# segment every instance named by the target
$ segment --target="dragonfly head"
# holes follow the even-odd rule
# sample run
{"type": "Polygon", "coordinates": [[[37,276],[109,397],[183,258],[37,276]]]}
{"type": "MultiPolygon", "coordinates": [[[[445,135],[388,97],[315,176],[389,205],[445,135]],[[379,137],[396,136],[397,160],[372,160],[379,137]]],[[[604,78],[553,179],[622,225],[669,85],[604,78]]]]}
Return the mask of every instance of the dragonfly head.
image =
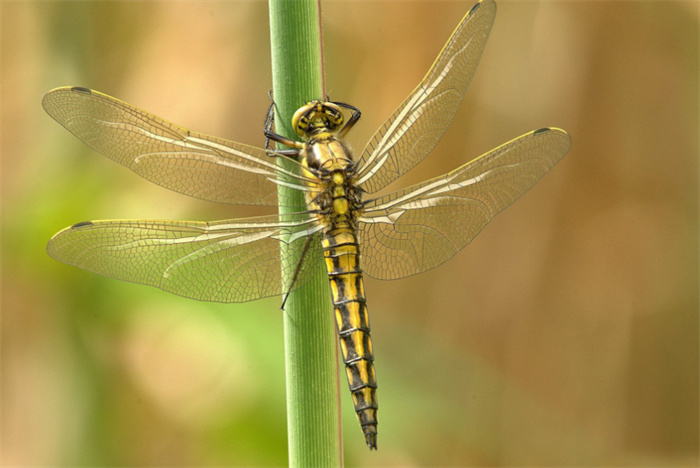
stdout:
{"type": "Polygon", "coordinates": [[[297,110],[292,119],[292,125],[294,130],[298,135],[308,138],[321,132],[327,132],[334,133],[340,129],[344,122],[344,118],[340,107],[333,103],[320,101],[316,100],[308,103],[297,110]]]}

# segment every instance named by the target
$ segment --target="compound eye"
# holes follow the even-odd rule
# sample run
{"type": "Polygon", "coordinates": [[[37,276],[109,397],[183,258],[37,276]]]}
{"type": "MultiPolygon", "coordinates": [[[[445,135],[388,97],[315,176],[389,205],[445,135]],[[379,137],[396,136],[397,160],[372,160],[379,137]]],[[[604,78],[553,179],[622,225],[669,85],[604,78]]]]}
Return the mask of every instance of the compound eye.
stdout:
{"type": "Polygon", "coordinates": [[[294,130],[298,135],[308,138],[318,130],[326,130],[332,132],[336,131],[344,122],[344,117],[341,108],[334,103],[317,101],[313,101],[298,109],[295,113],[292,119],[292,125],[294,130]]]}
{"type": "Polygon", "coordinates": [[[308,103],[296,111],[292,119],[292,126],[295,132],[302,137],[307,135],[309,133],[312,122],[313,116],[316,112],[315,105],[314,103],[308,103]]]}
{"type": "Polygon", "coordinates": [[[332,103],[325,103],[325,107],[324,112],[329,130],[335,130],[343,124],[344,120],[343,114],[339,107],[332,103]]]}

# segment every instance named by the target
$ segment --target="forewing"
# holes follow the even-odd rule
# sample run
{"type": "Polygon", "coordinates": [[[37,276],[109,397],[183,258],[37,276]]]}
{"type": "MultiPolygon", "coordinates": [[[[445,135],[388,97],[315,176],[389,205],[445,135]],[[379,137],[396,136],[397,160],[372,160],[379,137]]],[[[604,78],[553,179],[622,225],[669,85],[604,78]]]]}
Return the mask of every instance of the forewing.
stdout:
{"type": "Polygon", "coordinates": [[[358,182],[368,193],[376,192],[408,171],[425,158],[437,144],[449,126],[473,77],[479,63],[495,17],[496,7],[492,0],[482,0],[474,6],[462,20],[422,81],[375,134],[368,144],[358,162],[359,172],[358,182]]]}
{"type": "Polygon", "coordinates": [[[81,140],[98,152],[125,166],[147,179],[166,188],[198,198],[218,202],[253,205],[277,205],[277,190],[274,181],[283,172],[291,180],[299,181],[299,177],[277,167],[274,160],[261,149],[189,131],[105,94],[79,87],[56,88],[45,95],[43,105],[48,114],[81,140]]]}
{"type": "Polygon", "coordinates": [[[431,269],[448,260],[473,240],[493,217],[508,206],[528,190],[567,153],[571,143],[569,135],[561,129],[545,128],[524,135],[497,148],[445,175],[368,202],[360,221],[359,233],[363,257],[363,269],[368,275],[380,279],[395,279],[405,277],[431,269]]]}
{"type": "MultiPolygon", "coordinates": [[[[78,223],[59,232],[50,241],[47,247],[49,255],[62,262],[116,279],[153,286],[178,295],[204,301],[227,302],[243,302],[288,292],[289,287],[282,284],[282,265],[291,270],[296,269],[299,257],[309,235],[315,243],[317,226],[312,222],[288,214],[282,222],[275,216],[270,216],[209,223],[199,222],[129,220],[115,220],[78,223]],[[285,249],[285,259],[281,258],[280,241],[289,243],[292,248],[285,249]]],[[[318,249],[309,249],[293,287],[303,284],[309,270],[308,266],[321,261],[318,249]]]]}

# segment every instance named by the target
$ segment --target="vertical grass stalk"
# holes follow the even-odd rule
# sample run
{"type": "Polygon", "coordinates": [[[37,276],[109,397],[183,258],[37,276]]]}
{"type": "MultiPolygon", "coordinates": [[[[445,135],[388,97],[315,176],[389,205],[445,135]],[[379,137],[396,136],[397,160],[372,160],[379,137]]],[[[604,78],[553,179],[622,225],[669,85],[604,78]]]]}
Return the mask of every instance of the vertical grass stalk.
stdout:
{"type": "MultiPolygon", "coordinates": [[[[336,341],[328,281],[323,263],[319,263],[315,268],[314,278],[289,296],[284,313],[289,459],[290,467],[310,467],[315,466],[334,467],[342,465],[342,451],[339,414],[336,341]]],[[[292,139],[297,137],[291,126],[291,119],[294,112],[308,101],[324,98],[320,16],[320,6],[316,0],[269,0],[273,82],[273,94],[276,105],[275,126],[277,132],[292,139]]],[[[286,213],[306,210],[302,193],[279,186],[280,212],[286,213]]],[[[284,265],[284,271],[294,271],[294,266],[284,265]]],[[[288,167],[288,162],[280,158],[279,163],[288,167]]],[[[286,285],[292,278],[285,278],[286,285]]],[[[310,248],[321,248],[317,244],[310,248]]]]}

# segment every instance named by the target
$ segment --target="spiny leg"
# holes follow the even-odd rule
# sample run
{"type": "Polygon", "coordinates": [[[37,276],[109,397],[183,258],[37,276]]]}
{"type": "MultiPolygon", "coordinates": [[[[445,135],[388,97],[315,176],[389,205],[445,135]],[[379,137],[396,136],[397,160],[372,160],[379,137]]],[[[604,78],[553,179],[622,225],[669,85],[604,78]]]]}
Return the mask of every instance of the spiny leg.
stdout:
{"type": "Polygon", "coordinates": [[[294,286],[296,282],[302,266],[305,257],[307,253],[312,240],[311,236],[307,237],[307,238],[299,260],[297,263],[293,277],[288,289],[285,293],[281,309],[284,310],[285,305],[294,286]]]}
{"type": "Polygon", "coordinates": [[[351,105],[345,103],[332,101],[332,103],[344,108],[353,111],[351,116],[340,131],[338,133],[338,138],[343,138],[349,131],[359,120],[361,116],[361,111],[357,108],[351,105]]]}
{"type": "Polygon", "coordinates": [[[275,103],[272,97],[272,90],[270,90],[269,95],[271,102],[267,112],[263,131],[266,138],[265,143],[265,149],[270,156],[279,157],[285,157],[296,160],[299,154],[299,150],[303,149],[303,144],[291,139],[275,133],[273,129],[275,117],[275,103]],[[270,140],[280,143],[293,149],[284,150],[271,149],[270,140]]]}

